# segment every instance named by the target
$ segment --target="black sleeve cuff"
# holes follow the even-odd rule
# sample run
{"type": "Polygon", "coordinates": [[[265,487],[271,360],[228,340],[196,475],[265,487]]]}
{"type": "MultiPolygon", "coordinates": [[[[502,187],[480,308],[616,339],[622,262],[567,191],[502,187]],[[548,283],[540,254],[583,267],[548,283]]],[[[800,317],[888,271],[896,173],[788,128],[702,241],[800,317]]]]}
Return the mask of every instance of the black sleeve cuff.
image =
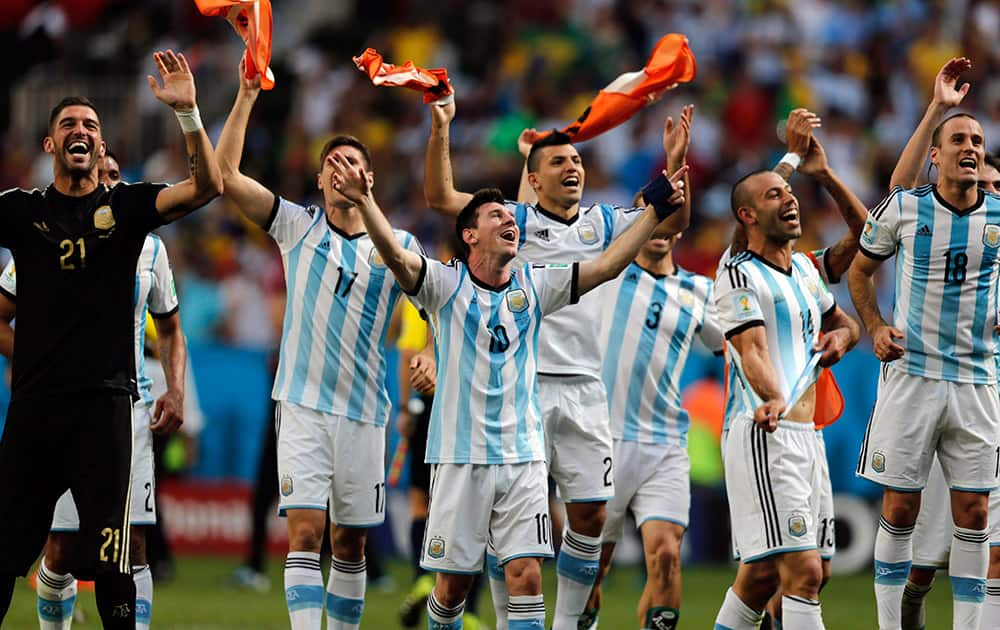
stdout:
{"type": "Polygon", "coordinates": [[[837,303],[834,301],[833,305],[822,314],[822,320],[825,321],[831,316],[832,316],[835,311],[837,307],[837,303]]]}
{"type": "Polygon", "coordinates": [[[421,257],[421,267],[415,286],[410,290],[403,289],[404,293],[410,296],[414,296],[418,294],[421,289],[426,276],[427,268],[427,260],[425,257],[421,257]]]}
{"type": "Polygon", "coordinates": [[[864,247],[859,245],[859,251],[867,257],[876,260],[880,261],[884,261],[892,257],[895,252],[891,253],[887,255],[883,255],[877,254],[868,250],[864,247]]]}
{"type": "Polygon", "coordinates": [[[12,301],[16,302],[16,295],[14,294],[2,287],[0,287],[0,294],[1,294],[6,297],[12,301]]]}
{"type": "Polygon", "coordinates": [[[580,297],[579,290],[579,261],[572,264],[572,272],[570,296],[570,304],[574,304],[578,303],[580,297]]]}
{"type": "Polygon", "coordinates": [[[723,357],[725,354],[724,350],[720,349],[720,350],[713,351],[712,354],[717,357],[723,357]]]}
{"type": "Polygon", "coordinates": [[[179,304],[169,311],[165,313],[157,313],[150,311],[150,316],[154,319],[166,319],[172,316],[177,313],[179,309],[179,304]]]}
{"type": "Polygon", "coordinates": [[[725,338],[728,340],[737,335],[749,329],[760,326],[765,326],[764,320],[751,320],[740,325],[725,333],[725,338]]]}
{"type": "Polygon", "coordinates": [[[270,232],[270,230],[276,217],[279,208],[280,202],[279,196],[275,194],[273,203],[272,208],[268,217],[264,224],[261,226],[265,231],[270,232]]]}
{"type": "Polygon", "coordinates": [[[830,284],[837,284],[841,281],[841,276],[835,275],[832,271],[830,267],[829,258],[829,249],[824,253],[823,260],[823,264],[826,276],[830,284]]]}

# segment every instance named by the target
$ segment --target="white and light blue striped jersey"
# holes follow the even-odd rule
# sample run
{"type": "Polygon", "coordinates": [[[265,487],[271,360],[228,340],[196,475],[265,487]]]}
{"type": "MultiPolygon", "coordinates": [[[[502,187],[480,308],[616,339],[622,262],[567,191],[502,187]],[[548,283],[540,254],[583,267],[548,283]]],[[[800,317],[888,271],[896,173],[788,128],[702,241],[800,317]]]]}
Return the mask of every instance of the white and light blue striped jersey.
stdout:
{"type": "MultiPolygon", "coordinates": [[[[627,228],[642,214],[644,208],[627,209],[608,205],[594,205],[580,208],[578,214],[568,221],[537,206],[507,201],[506,205],[514,215],[520,232],[518,255],[514,262],[515,267],[528,263],[572,263],[596,258],[627,228]]],[[[545,374],[588,375],[600,379],[602,363],[598,337],[601,326],[601,303],[607,287],[599,287],[581,298],[578,305],[566,308],[546,318],[543,324],[539,348],[538,371],[545,374]]]]}
{"type": "MultiPolygon", "coordinates": [[[[137,369],[139,395],[145,403],[152,404],[154,400],[151,391],[153,383],[145,371],[144,350],[146,319],[147,311],[154,319],[172,316],[178,309],[176,290],[165,247],[159,237],[149,233],[145,240],[137,263],[134,299],[134,340],[135,362],[137,369]]],[[[0,289],[12,299],[16,299],[16,266],[14,260],[10,260],[0,275],[0,289]]]]}
{"type": "Polygon", "coordinates": [[[823,317],[832,313],[836,303],[809,257],[801,252],[793,253],[791,269],[781,269],[754,252],[746,251],[734,256],[718,270],[714,287],[715,301],[721,328],[727,340],[728,388],[726,407],[726,425],[734,417],[753,413],[764,401],[751,387],[743,371],[741,357],[729,338],[754,326],[765,327],[770,362],[779,381],[782,394],[790,405],[795,401],[787,400],[792,390],[806,371],[822,326],[823,317]]]}
{"type": "MultiPolygon", "coordinates": [[[[818,249],[801,252],[808,257],[818,272],[821,278],[827,286],[834,284],[838,284],[841,278],[831,281],[830,275],[828,254],[829,246],[818,249]]],[[[717,272],[732,258],[731,247],[727,247],[723,252],[717,266],[717,272]]]]}
{"type": "Polygon", "coordinates": [[[544,439],[536,383],[540,323],[545,315],[577,300],[577,264],[529,265],[513,266],[509,283],[495,289],[474,278],[465,264],[456,260],[446,264],[424,258],[423,273],[411,299],[428,314],[434,332],[437,367],[437,382],[428,431],[425,459],[426,463],[479,464],[510,464],[545,460],[544,439]]]}
{"type": "Polygon", "coordinates": [[[613,289],[605,295],[601,346],[604,352],[603,379],[607,390],[613,438],[626,441],[686,445],[690,418],[681,405],[680,379],[693,343],[698,336],[712,352],[722,353],[724,340],[716,318],[710,279],[675,267],[675,273],[668,276],[656,275],[633,262],[610,285],[613,289]]]}
{"type": "MultiPolygon", "coordinates": [[[[365,232],[348,236],[327,222],[323,209],[315,206],[303,207],[276,196],[272,215],[265,228],[278,244],[283,259],[287,293],[279,360],[272,397],[326,413],[343,416],[355,421],[385,425],[391,406],[386,385],[385,338],[393,310],[401,291],[365,232]]],[[[401,230],[394,230],[398,241],[409,250],[424,254],[415,237],[401,230]]]]}
{"type": "Polygon", "coordinates": [[[1000,197],[980,191],[977,203],[966,210],[954,208],[939,196],[934,185],[929,184],[912,190],[894,189],[888,197],[870,211],[860,242],[861,251],[871,258],[883,260],[895,255],[895,293],[892,323],[903,333],[904,356],[888,365],[913,375],[953,382],[984,384],[996,382],[995,339],[993,328],[997,322],[997,291],[1000,239],[1000,197]]]}

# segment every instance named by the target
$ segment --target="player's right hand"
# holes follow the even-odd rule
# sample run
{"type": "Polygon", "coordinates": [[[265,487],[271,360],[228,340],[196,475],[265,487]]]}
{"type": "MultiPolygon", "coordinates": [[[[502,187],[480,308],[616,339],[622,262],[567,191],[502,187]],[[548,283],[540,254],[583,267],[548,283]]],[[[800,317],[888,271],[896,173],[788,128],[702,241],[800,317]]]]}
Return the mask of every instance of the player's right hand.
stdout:
{"type": "Polygon", "coordinates": [[[884,324],[872,332],[873,346],[874,353],[881,362],[890,362],[902,357],[905,351],[903,347],[893,340],[905,338],[900,329],[884,324]]]}
{"type": "Polygon", "coordinates": [[[186,59],[182,53],[175,54],[171,49],[164,52],[158,51],[153,53],[153,57],[162,82],[162,88],[153,76],[147,74],[147,81],[156,98],[177,111],[192,111],[196,105],[196,92],[194,78],[186,59]]]}
{"type": "Polygon", "coordinates": [[[677,168],[686,162],[686,158],[690,142],[690,134],[694,108],[694,104],[689,104],[683,107],[677,124],[675,125],[672,117],[668,116],[665,122],[662,142],[670,167],[677,168]]]}
{"type": "Polygon", "coordinates": [[[239,65],[239,87],[240,91],[255,96],[258,94],[261,88],[261,76],[258,72],[253,78],[248,79],[246,76],[246,57],[242,56],[239,65]]]}
{"type": "Polygon", "coordinates": [[[970,88],[970,83],[965,83],[956,89],[959,77],[964,72],[972,68],[972,61],[964,57],[958,57],[950,60],[942,67],[935,79],[933,100],[934,104],[950,108],[959,106],[970,88]]]}
{"type": "Polygon", "coordinates": [[[757,426],[768,432],[774,432],[777,427],[779,417],[785,412],[786,405],[784,400],[779,398],[769,400],[755,410],[754,417],[754,421],[757,426]]]}
{"type": "Polygon", "coordinates": [[[410,376],[410,383],[412,388],[418,392],[425,395],[429,395],[433,394],[436,384],[436,367],[434,358],[427,354],[421,353],[416,355],[411,359],[410,366],[411,371],[410,376]]]}
{"type": "Polygon", "coordinates": [[[526,159],[527,159],[538,133],[535,128],[525,128],[521,133],[518,138],[517,144],[519,153],[526,159]]]}
{"type": "Polygon", "coordinates": [[[791,111],[786,122],[785,134],[788,152],[794,153],[805,159],[810,147],[810,140],[813,130],[821,127],[821,119],[815,114],[803,108],[799,108],[791,111]]]}
{"type": "Polygon", "coordinates": [[[447,127],[455,117],[456,111],[455,99],[451,98],[442,104],[437,103],[433,103],[429,106],[432,116],[432,123],[435,128],[447,127]]]}

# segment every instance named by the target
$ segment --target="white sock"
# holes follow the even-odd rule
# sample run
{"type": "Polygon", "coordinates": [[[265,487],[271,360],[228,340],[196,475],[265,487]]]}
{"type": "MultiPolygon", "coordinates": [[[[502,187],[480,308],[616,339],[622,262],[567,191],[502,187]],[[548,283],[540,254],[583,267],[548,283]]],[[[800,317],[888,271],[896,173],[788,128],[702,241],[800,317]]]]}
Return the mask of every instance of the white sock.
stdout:
{"type": "Polygon", "coordinates": [[[73,618],[73,613],[77,592],[77,583],[71,574],[60,575],[47,568],[44,557],[39,564],[36,589],[37,595],[37,612],[40,630],[70,630],[73,618]]]}
{"type": "Polygon", "coordinates": [[[539,628],[544,628],[546,613],[542,594],[537,595],[511,596],[508,603],[509,630],[535,630],[539,628]]]}
{"type": "Polygon", "coordinates": [[[987,578],[986,597],[981,617],[980,626],[980,630],[995,630],[1000,629],[1000,578],[987,578]]]}
{"type": "Polygon", "coordinates": [[[564,533],[562,546],[557,561],[557,587],[555,611],[551,630],[575,630],[580,616],[584,611],[598,573],[602,538],[586,536],[573,531],[567,526],[564,533]]]}
{"type": "Polygon", "coordinates": [[[132,566],[133,579],[136,587],[136,630],[149,630],[151,619],[153,596],[153,580],[149,565],[132,566]]]}
{"type": "Polygon", "coordinates": [[[446,608],[438,602],[433,591],[432,592],[427,602],[428,614],[428,625],[430,630],[458,630],[462,628],[462,617],[464,610],[465,604],[464,600],[454,607],[450,608],[446,608]]]}
{"type": "Polygon", "coordinates": [[[913,525],[902,527],[894,526],[881,516],[876,537],[874,555],[875,572],[874,585],[877,606],[879,627],[885,630],[901,628],[901,602],[904,588],[912,563],[912,541],[913,525]]]}
{"type": "Polygon", "coordinates": [[[979,628],[981,614],[986,593],[986,577],[989,565],[988,530],[973,530],[955,526],[949,559],[949,572],[953,596],[953,628],[979,628]]]}
{"type": "Polygon", "coordinates": [[[757,630],[763,618],[763,612],[757,612],[745,604],[735,593],[732,588],[728,588],[723,602],[715,621],[714,630],[757,630]]]}
{"type": "Polygon", "coordinates": [[[490,588],[492,598],[496,617],[496,630],[508,630],[508,610],[507,606],[509,599],[509,594],[505,579],[505,575],[503,567],[498,564],[498,558],[488,549],[486,558],[487,560],[487,571],[489,576],[490,588]]]}
{"type": "Polygon", "coordinates": [[[366,583],[366,562],[364,558],[357,562],[340,560],[334,557],[331,562],[331,569],[327,585],[326,609],[327,617],[327,630],[355,630],[359,628],[364,606],[364,602],[366,583]]]}
{"type": "Polygon", "coordinates": [[[786,630],[824,630],[824,625],[822,619],[820,601],[789,595],[783,595],[782,600],[782,627],[786,630]]]}
{"type": "Polygon", "coordinates": [[[285,595],[292,630],[319,630],[322,625],[325,592],[320,567],[320,554],[309,552],[289,552],[286,559],[284,574],[285,595]]]}
{"type": "Polygon", "coordinates": [[[902,598],[901,619],[901,626],[903,630],[922,630],[925,625],[926,612],[924,607],[924,603],[926,596],[932,588],[933,582],[926,585],[918,585],[908,580],[905,585],[902,598]]]}

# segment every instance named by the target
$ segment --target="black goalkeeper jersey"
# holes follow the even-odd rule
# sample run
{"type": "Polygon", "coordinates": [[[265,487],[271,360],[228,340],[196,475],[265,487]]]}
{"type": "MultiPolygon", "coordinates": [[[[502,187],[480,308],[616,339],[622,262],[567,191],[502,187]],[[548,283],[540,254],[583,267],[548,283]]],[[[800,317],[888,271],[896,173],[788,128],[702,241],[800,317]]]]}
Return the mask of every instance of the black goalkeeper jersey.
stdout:
{"type": "Polygon", "coordinates": [[[155,199],[164,184],[120,184],[111,190],[102,185],[85,197],[69,197],[58,192],[52,184],[44,190],[12,189],[0,195],[0,244],[13,252],[17,277],[17,324],[13,355],[12,401],[89,390],[115,390],[137,396],[134,336],[135,269],[147,232],[164,223],[155,207],[155,199]]]}

